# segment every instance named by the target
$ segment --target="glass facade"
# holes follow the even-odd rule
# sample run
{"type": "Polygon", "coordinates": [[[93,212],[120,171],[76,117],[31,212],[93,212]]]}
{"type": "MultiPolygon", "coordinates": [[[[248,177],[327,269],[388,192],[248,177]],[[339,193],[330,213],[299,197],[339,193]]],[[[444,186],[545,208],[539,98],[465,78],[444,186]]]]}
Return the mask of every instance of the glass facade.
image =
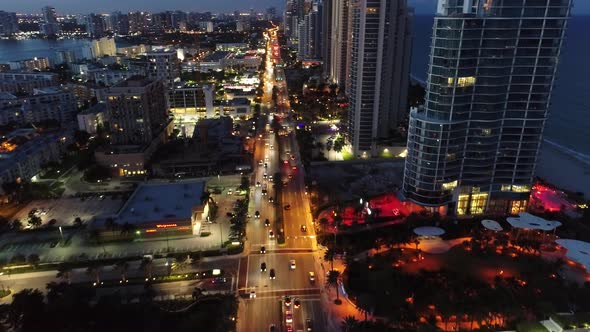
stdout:
{"type": "Polygon", "coordinates": [[[505,206],[504,213],[519,210],[529,194],[548,110],[562,42],[570,12],[571,0],[439,0],[437,15],[434,22],[425,106],[410,114],[408,146],[403,188],[406,197],[422,205],[435,207],[447,205],[451,213],[471,215],[487,212],[488,208],[505,206]],[[457,180],[457,187],[447,185],[457,180]],[[497,202],[493,200],[506,200],[509,204],[497,202]],[[478,187],[478,193],[471,192],[474,187],[478,187]]]}

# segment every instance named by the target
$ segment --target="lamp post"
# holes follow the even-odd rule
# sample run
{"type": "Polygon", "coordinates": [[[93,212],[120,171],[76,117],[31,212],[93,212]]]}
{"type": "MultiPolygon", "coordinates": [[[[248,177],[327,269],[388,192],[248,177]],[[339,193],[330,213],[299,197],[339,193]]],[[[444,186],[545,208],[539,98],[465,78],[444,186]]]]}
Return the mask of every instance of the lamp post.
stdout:
{"type": "Polygon", "coordinates": [[[223,248],[223,243],[222,228],[222,221],[219,221],[219,225],[220,235],[220,247],[223,248]]]}

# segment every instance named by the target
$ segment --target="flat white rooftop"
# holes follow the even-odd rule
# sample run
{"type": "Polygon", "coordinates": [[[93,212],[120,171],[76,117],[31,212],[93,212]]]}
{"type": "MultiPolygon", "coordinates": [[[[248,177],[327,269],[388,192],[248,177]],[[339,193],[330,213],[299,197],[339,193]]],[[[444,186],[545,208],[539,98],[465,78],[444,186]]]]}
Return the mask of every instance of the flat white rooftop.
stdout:
{"type": "Polygon", "coordinates": [[[430,236],[435,237],[443,235],[445,233],[444,229],[438,227],[424,226],[422,227],[418,227],[413,230],[416,235],[429,237],[430,236]]]}
{"type": "Polygon", "coordinates": [[[578,240],[570,239],[559,239],[555,241],[561,246],[567,249],[566,256],[572,260],[577,262],[585,267],[586,271],[590,272],[590,243],[578,240]]]}
{"type": "Polygon", "coordinates": [[[503,229],[502,227],[497,221],[488,219],[485,219],[481,221],[481,223],[486,229],[496,231],[502,231],[503,229]]]}
{"type": "Polygon", "coordinates": [[[201,197],[205,188],[205,181],[182,181],[184,182],[164,183],[146,183],[139,186],[123,207],[119,213],[116,222],[120,224],[128,223],[138,225],[138,224],[154,222],[158,221],[183,219],[190,220],[193,207],[201,205],[201,197]]]}
{"type": "Polygon", "coordinates": [[[553,221],[547,220],[543,218],[535,216],[526,212],[520,212],[519,217],[515,217],[507,218],[507,220],[511,225],[512,227],[531,230],[536,230],[551,231],[562,225],[560,221],[553,221]]]}

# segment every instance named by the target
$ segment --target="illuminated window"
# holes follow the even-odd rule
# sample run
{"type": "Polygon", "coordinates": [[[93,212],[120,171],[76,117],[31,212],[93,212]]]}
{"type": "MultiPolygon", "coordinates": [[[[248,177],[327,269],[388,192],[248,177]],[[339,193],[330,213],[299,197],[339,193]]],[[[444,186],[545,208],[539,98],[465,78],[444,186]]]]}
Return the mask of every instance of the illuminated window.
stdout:
{"type": "Polygon", "coordinates": [[[475,194],[479,193],[480,192],[480,188],[478,187],[472,187],[471,192],[475,194]]]}
{"type": "Polygon", "coordinates": [[[513,185],[512,187],[512,191],[515,192],[530,192],[531,188],[530,189],[530,185],[513,185]]]}
{"type": "Polygon", "coordinates": [[[454,153],[450,153],[446,155],[446,160],[448,161],[452,161],[456,160],[456,154],[454,153]]]}
{"type": "Polygon", "coordinates": [[[492,131],[492,129],[482,129],[481,134],[483,136],[487,136],[491,135],[492,131]]]}
{"type": "Polygon", "coordinates": [[[377,14],[378,12],[378,8],[376,7],[368,7],[366,12],[368,13],[366,14],[377,14]]]}
{"type": "Polygon", "coordinates": [[[447,80],[447,84],[449,85],[453,85],[454,81],[454,78],[453,77],[449,77],[447,80]]]}
{"type": "Polygon", "coordinates": [[[453,190],[457,185],[457,180],[451,182],[445,183],[442,184],[442,188],[445,190],[453,190]]]}
{"type": "Polygon", "coordinates": [[[472,194],[471,198],[470,209],[470,213],[473,214],[483,214],[485,209],[486,203],[487,203],[488,193],[483,192],[485,193],[482,193],[472,194]]]}
{"type": "Polygon", "coordinates": [[[457,80],[457,86],[460,87],[466,87],[473,86],[475,83],[475,77],[459,77],[457,80]]]}
{"type": "Polygon", "coordinates": [[[501,191],[511,191],[512,186],[510,185],[502,185],[501,187],[501,191]]]}
{"type": "Polygon", "coordinates": [[[464,215],[466,214],[469,200],[469,195],[467,194],[463,195],[459,195],[457,205],[457,215],[464,215]]]}
{"type": "Polygon", "coordinates": [[[517,214],[520,212],[526,212],[527,202],[526,200],[519,200],[517,201],[512,201],[511,204],[511,214],[517,214]]]}

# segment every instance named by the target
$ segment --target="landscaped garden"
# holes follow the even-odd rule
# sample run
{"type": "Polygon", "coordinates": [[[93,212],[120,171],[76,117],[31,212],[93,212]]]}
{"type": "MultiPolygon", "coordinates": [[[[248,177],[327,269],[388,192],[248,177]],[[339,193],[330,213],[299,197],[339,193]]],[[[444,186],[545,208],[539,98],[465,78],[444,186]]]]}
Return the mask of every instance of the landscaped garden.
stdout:
{"type": "Polygon", "coordinates": [[[477,329],[492,330],[514,328],[518,321],[546,319],[552,313],[574,310],[590,312],[590,284],[580,285],[566,280],[560,276],[562,261],[548,262],[537,255],[530,254],[498,253],[494,251],[472,251],[468,245],[460,245],[443,254],[433,255],[422,253],[417,250],[395,248],[358,261],[350,260],[343,278],[349,295],[360,307],[401,327],[410,328],[422,324],[437,325],[446,330],[458,325],[463,329],[477,329]]]}

